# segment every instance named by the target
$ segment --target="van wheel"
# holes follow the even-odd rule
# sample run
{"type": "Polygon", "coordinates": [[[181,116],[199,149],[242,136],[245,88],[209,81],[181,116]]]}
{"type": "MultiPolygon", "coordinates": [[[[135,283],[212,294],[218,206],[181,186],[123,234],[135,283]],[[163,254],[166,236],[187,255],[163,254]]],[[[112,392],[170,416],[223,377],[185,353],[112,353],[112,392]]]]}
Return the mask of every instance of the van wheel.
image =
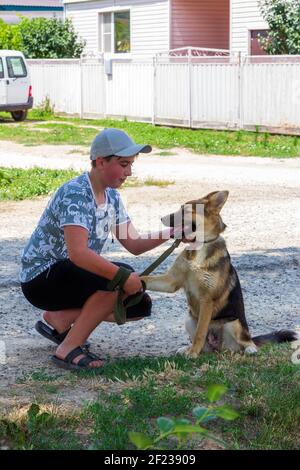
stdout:
{"type": "Polygon", "coordinates": [[[12,118],[16,121],[24,121],[26,119],[27,115],[27,110],[22,110],[20,111],[15,111],[11,112],[12,118]]]}

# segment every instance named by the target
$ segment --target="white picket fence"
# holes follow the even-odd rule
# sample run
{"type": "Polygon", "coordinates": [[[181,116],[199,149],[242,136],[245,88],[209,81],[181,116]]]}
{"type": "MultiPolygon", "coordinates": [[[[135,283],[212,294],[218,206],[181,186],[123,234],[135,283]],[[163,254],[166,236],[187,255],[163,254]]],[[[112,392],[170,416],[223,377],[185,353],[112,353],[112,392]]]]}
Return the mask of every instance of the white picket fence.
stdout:
{"type": "Polygon", "coordinates": [[[268,130],[272,132],[300,134],[300,56],[273,56],[241,57],[238,55],[225,57],[178,57],[164,56],[153,58],[137,58],[130,60],[113,59],[111,70],[102,58],[79,60],[29,60],[35,106],[40,105],[47,96],[57,112],[91,118],[108,117],[195,128],[268,130]]]}

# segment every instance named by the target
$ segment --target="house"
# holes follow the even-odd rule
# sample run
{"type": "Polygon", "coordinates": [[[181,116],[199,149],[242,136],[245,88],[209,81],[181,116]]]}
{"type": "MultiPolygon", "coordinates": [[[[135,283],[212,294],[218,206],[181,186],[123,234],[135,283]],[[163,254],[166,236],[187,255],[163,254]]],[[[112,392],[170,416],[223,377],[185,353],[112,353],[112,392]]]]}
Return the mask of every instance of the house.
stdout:
{"type": "Polygon", "coordinates": [[[86,40],[86,49],[121,56],[130,54],[135,55],[153,54],[187,46],[238,51],[245,53],[261,53],[257,37],[260,31],[268,28],[262,19],[259,11],[258,0],[64,0],[66,18],[71,18],[78,34],[86,40]]]}
{"type": "Polygon", "coordinates": [[[44,17],[49,18],[54,17],[63,19],[63,0],[0,0],[0,18],[9,24],[16,23],[20,22],[20,15],[27,17],[44,17]]]}
{"type": "Polygon", "coordinates": [[[268,29],[268,24],[263,19],[260,13],[259,4],[259,0],[231,0],[230,10],[231,8],[230,17],[230,48],[234,53],[239,51],[244,54],[253,55],[260,55],[265,53],[261,48],[258,40],[258,36],[264,36],[268,29]]]}

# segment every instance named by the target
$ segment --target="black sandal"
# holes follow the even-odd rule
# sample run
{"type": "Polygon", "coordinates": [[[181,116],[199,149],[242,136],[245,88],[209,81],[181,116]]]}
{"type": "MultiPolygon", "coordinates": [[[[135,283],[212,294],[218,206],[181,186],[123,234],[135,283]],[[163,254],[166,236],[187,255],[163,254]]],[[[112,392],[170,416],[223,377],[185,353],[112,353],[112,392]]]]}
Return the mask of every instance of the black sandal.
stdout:
{"type": "MultiPolygon", "coordinates": [[[[36,331],[46,338],[58,345],[62,343],[71,329],[71,327],[63,333],[59,333],[54,329],[50,327],[42,321],[38,321],[35,325],[35,327],[36,331]]],[[[89,349],[90,345],[90,343],[89,342],[85,342],[83,346],[85,349],[89,349]]]]}
{"type": "Polygon", "coordinates": [[[90,363],[96,360],[104,361],[100,357],[86,350],[81,347],[77,347],[71,351],[67,355],[64,359],[60,359],[55,355],[49,356],[54,364],[61,368],[69,370],[85,370],[102,371],[103,365],[99,367],[89,367],[90,363]],[[85,356],[76,364],[73,363],[73,360],[77,357],[82,354],[85,356]]]}

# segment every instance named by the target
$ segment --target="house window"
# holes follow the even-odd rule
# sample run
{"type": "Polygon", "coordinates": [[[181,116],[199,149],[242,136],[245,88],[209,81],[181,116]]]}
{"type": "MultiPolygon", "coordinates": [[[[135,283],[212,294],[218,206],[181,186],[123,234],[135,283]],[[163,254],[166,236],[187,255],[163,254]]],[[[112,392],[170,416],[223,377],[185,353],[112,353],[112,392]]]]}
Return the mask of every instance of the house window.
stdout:
{"type": "Polygon", "coordinates": [[[263,49],[260,43],[259,38],[266,38],[268,34],[268,30],[251,30],[250,33],[250,41],[251,41],[250,45],[251,51],[251,55],[265,55],[267,54],[263,49]]]}
{"type": "Polygon", "coordinates": [[[111,22],[112,13],[106,13],[104,14],[103,15],[103,52],[112,52],[112,20],[111,22]]]}
{"type": "Polygon", "coordinates": [[[4,77],[4,71],[2,59],[0,57],[0,79],[3,79],[4,77]]]}
{"type": "Polygon", "coordinates": [[[130,53],[130,11],[122,11],[116,12],[104,13],[100,15],[100,48],[101,52],[110,53],[130,53]]]}
{"type": "Polygon", "coordinates": [[[130,11],[120,12],[114,13],[114,37],[115,53],[125,53],[130,52],[130,11]]]}
{"type": "Polygon", "coordinates": [[[7,57],[6,60],[9,78],[15,78],[26,77],[27,73],[25,65],[22,57],[7,57]]]}

